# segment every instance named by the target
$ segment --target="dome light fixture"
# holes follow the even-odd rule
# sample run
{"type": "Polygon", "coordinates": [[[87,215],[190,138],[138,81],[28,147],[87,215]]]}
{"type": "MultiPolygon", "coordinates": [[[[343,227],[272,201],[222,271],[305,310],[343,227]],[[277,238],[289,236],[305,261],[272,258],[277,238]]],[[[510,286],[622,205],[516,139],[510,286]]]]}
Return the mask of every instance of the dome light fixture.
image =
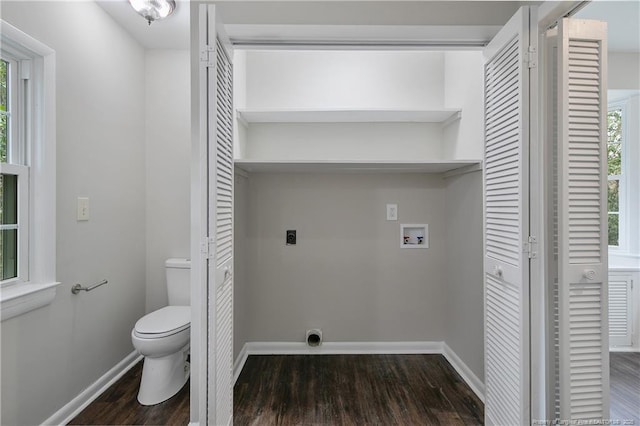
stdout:
{"type": "Polygon", "coordinates": [[[155,20],[164,19],[173,13],[176,7],[176,3],[175,0],[129,0],[129,2],[135,11],[148,21],[149,25],[155,20]]]}

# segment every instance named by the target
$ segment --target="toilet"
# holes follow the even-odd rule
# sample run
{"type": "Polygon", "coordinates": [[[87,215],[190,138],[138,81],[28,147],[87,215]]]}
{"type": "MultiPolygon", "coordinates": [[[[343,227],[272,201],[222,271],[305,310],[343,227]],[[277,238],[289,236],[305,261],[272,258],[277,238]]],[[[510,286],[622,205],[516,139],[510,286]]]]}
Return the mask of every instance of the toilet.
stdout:
{"type": "Polygon", "coordinates": [[[184,385],[188,379],[190,372],[188,359],[190,347],[190,321],[191,317],[190,298],[190,261],[186,259],[168,259],[165,263],[167,289],[169,305],[148,314],[138,320],[131,334],[133,346],[144,358],[142,377],[137,399],[141,405],[153,405],[164,401],[175,395],[184,385]]]}

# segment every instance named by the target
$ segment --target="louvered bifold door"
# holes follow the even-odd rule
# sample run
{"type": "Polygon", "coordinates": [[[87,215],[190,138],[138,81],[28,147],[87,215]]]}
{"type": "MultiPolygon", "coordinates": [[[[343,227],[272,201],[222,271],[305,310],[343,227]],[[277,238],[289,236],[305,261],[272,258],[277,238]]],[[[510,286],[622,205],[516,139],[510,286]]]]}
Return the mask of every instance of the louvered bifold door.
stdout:
{"type": "Polygon", "coordinates": [[[228,425],[232,423],[233,387],[233,192],[234,175],[233,154],[233,121],[232,52],[221,23],[215,20],[215,6],[209,5],[209,12],[209,145],[209,234],[210,238],[209,257],[209,355],[209,424],[228,425]]]}
{"type": "Polygon", "coordinates": [[[486,380],[485,421],[488,425],[518,425],[529,424],[530,413],[529,344],[529,259],[524,250],[528,237],[528,202],[529,98],[528,35],[529,9],[525,7],[519,10],[485,49],[485,142],[484,165],[484,199],[485,371],[486,380]]]}
{"type": "Polygon", "coordinates": [[[607,292],[607,225],[606,86],[606,23],[563,18],[558,27],[558,139],[558,233],[559,403],[561,420],[589,421],[609,418],[609,400],[607,292]]]}

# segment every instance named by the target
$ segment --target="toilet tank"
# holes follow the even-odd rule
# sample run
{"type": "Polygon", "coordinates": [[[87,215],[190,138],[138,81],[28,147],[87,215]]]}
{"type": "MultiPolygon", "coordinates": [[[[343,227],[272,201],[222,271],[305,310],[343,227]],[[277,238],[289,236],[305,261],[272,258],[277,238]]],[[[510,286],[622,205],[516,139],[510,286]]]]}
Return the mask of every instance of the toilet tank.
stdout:
{"type": "Polygon", "coordinates": [[[174,306],[190,306],[190,268],[191,264],[189,259],[177,258],[172,258],[165,261],[166,276],[166,280],[168,295],[168,304],[174,306]]]}

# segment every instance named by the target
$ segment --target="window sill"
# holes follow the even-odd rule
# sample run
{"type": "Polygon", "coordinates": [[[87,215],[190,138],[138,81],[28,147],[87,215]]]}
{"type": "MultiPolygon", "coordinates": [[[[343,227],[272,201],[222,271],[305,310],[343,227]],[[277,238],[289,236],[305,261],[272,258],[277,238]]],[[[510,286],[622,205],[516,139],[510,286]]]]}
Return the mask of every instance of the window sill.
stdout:
{"type": "Polygon", "coordinates": [[[0,289],[0,322],[50,304],[54,299],[59,282],[39,284],[26,283],[14,285],[0,289]]]}

